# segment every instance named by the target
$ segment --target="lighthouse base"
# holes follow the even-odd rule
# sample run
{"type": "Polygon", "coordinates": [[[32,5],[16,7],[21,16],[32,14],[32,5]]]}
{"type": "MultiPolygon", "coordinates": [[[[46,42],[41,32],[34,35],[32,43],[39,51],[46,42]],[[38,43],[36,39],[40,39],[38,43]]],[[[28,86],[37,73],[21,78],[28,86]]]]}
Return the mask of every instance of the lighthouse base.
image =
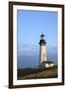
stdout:
{"type": "Polygon", "coordinates": [[[53,61],[46,61],[42,63],[39,65],[39,68],[43,68],[42,67],[46,68],[53,67],[55,65],[53,61]]]}

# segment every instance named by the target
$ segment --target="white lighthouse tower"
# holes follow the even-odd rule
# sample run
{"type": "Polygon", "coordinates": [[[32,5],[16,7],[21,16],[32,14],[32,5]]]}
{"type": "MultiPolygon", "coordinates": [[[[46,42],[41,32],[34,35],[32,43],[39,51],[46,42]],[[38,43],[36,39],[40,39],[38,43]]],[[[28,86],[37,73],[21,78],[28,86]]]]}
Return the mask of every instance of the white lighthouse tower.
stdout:
{"type": "Polygon", "coordinates": [[[44,35],[43,34],[40,36],[41,38],[39,43],[40,47],[40,54],[39,52],[40,56],[39,54],[40,58],[39,63],[41,64],[45,62],[46,62],[46,42],[44,38],[43,39],[44,35]]]}

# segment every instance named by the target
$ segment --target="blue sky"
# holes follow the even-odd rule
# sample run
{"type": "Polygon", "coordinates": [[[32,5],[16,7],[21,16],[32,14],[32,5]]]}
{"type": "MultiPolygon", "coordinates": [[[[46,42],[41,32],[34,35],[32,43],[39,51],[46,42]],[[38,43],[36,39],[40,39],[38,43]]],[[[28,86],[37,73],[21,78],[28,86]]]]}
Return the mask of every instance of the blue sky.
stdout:
{"type": "Polygon", "coordinates": [[[37,50],[38,52],[39,46],[40,35],[43,33],[45,35],[45,39],[47,44],[46,43],[47,48],[50,47],[54,48],[52,47],[57,47],[58,42],[57,44],[58,32],[58,20],[57,22],[58,18],[58,13],[54,11],[55,12],[51,11],[52,12],[48,11],[39,11],[25,10],[18,10],[17,13],[17,23],[18,21],[17,25],[18,37],[18,43],[17,41],[18,45],[18,49],[19,53],[21,51],[30,51],[37,50]]]}

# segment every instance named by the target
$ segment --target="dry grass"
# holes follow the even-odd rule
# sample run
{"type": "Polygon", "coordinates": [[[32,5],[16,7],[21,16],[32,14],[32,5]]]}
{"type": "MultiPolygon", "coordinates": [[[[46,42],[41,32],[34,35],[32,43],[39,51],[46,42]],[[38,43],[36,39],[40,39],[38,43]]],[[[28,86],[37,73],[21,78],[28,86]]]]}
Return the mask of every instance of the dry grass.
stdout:
{"type": "Polygon", "coordinates": [[[57,65],[54,66],[49,68],[42,68],[44,67],[40,68],[36,69],[37,68],[32,68],[18,69],[17,72],[17,78],[18,80],[23,79],[34,79],[47,78],[56,78],[57,76],[57,65]]]}

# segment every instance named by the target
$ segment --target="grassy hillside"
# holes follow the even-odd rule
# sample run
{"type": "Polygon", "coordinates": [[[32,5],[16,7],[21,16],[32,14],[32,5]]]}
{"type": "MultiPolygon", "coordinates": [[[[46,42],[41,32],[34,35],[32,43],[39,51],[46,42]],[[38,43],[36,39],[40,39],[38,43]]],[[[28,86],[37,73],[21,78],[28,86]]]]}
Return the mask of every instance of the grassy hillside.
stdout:
{"type": "Polygon", "coordinates": [[[46,78],[56,78],[57,76],[57,66],[55,65],[54,67],[46,68],[41,67],[43,68],[36,68],[38,69],[34,68],[30,68],[18,69],[17,72],[17,78],[18,80],[23,79],[33,79],[46,78]]]}

